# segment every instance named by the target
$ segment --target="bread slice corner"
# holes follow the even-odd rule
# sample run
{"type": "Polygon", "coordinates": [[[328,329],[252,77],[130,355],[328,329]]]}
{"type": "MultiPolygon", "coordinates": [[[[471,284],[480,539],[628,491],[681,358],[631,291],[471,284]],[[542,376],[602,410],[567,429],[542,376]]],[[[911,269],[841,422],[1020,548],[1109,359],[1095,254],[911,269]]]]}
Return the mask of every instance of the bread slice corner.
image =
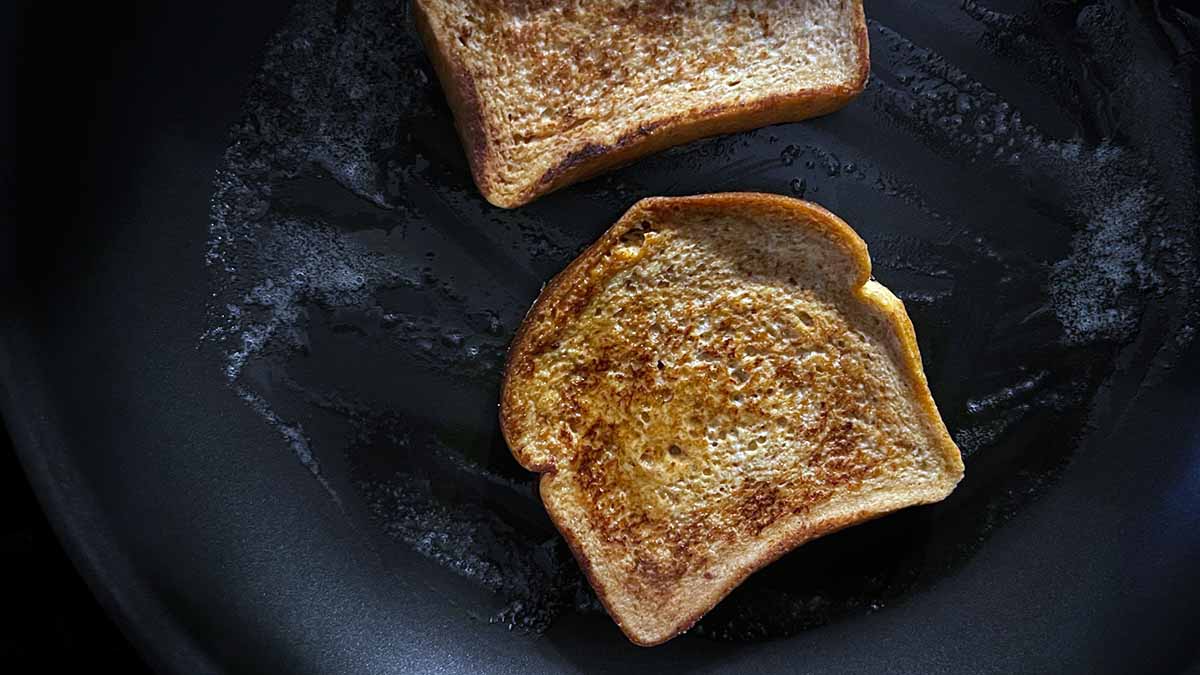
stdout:
{"type": "Polygon", "coordinates": [[[492,2],[488,0],[415,0],[415,21],[453,112],[478,187],[489,202],[510,209],[552,191],[665,148],[700,138],[827,114],[845,105],[865,87],[869,71],[868,34],[861,0],[748,0],[735,3],[638,3],[615,0],[578,0],[570,2],[492,2]]]}

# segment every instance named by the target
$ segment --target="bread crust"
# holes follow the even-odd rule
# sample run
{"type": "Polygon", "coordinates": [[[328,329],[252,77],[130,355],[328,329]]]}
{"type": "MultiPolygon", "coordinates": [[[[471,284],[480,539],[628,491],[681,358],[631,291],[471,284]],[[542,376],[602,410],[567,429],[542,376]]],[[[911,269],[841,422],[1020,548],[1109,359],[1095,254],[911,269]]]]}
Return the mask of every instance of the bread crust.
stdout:
{"type": "Polygon", "coordinates": [[[494,177],[492,169],[494,152],[490,147],[490,139],[487,133],[478,88],[471,74],[446,44],[439,40],[428,11],[423,2],[412,2],[415,24],[431,62],[440,80],[459,135],[465,149],[474,180],[485,198],[495,192],[494,177]]]}
{"type": "Polygon", "coordinates": [[[866,88],[870,69],[868,30],[861,0],[849,0],[854,17],[854,32],[858,55],[857,76],[846,85],[821,87],[765,96],[734,105],[715,105],[699,111],[686,111],[663,117],[644,120],[627,129],[613,143],[585,142],[564,153],[532,184],[512,194],[499,190],[498,160],[485,124],[480,93],[468,70],[439,36],[424,5],[427,0],[418,0],[413,4],[416,24],[447,97],[477,185],[487,201],[500,208],[515,208],[556,190],[634,161],[649,154],[702,138],[806,119],[831,113],[843,107],[866,88]]]}
{"type": "Polygon", "coordinates": [[[594,243],[545,286],[515,336],[508,353],[499,412],[501,429],[516,459],[528,470],[540,473],[540,491],[550,517],[567,542],[606,610],[634,643],[647,647],[663,643],[690,628],[695,622],[751,574],[807,541],[911,505],[935,502],[945,497],[963,476],[963,465],[960,453],[939,414],[923,370],[915,332],[901,300],[871,278],[871,264],[866,244],[843,220],[817,204],[777,195],[754,193],[725,193],[680,197],[657,197],[640,200],[594,243]],[[606,587],[568,519],[547,497],[558,470],[552,458],[537,458],[517,442],[517,421],[525,409],[513,387],[513,377],[531,367],[539,347],[532,334],[536,326],[571,320],[571,314],[587,303],[589,287],[606,277],[593,277],[589,272],[631,227],[651,214],[685,211],[697,207],[768,213],[784,210],[805,216],[805,220],[852,256],[858,271],[853,285],[857,299],[880,311],[897,340],[904,373],[913,383],[919,406],[933,432],[944,467],[943,483],[937,491],[911,492],[892,502],[876,504],[814,523],[792,520],[774,535],[763,550],[738,564],[719,583],[708,588],[701,599],[693,595],[687,605],[697,607],[670,625],[636,626],[615,606],[614,593],[619,590],[606,587]]]}

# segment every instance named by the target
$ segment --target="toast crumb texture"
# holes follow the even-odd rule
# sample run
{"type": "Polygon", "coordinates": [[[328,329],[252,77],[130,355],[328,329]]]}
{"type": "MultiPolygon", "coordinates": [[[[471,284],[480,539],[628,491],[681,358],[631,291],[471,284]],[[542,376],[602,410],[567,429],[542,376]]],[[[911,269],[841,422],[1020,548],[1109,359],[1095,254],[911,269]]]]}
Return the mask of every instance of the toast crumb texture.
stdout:
{"type": "Polygon", "coordinates": [[[872,279],[866,245],[843,221],[815,204],[773,195],[735,193],[643,200],[546,287],[513,341],[500,407],[503,432],[517,460],[541,474],[541,498],[614,619],[636,644],[659,644],[685,630],[749,574],[807,540],[906,506],[941,500],[964,474],[961,456],[939,416],[924,377],[911,323],[898,299],[872,279]]]}
{"type": "Polygon", "coordinates": [[[553,190],[654,151],[701,137],[826,114],[845,104],[865,86],[869,68],[867,35],[861,0],[416,0],[414,17],[445,90],[480,190],[496,206],[515,207],[553,190]]]}

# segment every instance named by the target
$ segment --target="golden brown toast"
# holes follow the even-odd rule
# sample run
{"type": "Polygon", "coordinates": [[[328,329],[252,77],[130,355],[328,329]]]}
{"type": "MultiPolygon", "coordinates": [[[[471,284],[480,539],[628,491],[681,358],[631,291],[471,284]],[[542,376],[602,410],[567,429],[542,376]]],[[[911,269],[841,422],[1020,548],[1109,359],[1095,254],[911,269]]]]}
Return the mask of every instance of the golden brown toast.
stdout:
{"type": "Polygon", "coordinates": [[[511,346],[501,401],[501,428],[518,462],[541,476],[541,498],[609,612],[629,638],[640,645],[660,644],[687,629],[748,575],[808,540],[903,507],[942,500],[964,475],[960,454],[939,416],[923,373],[914,331],[900,300],[873,279],[866,246],[847,224],[817,205],[777,195],[735,193],[641,200],[542,291],[511,346]]]}
{"type": "Polygon", "coordinates": [[[416,22],[451,106],[478,186],[488,202],[509,208],[654,151],[703,137],[807,118],[835,111],[864,89],[869,69],[867,32],[861,0],[737,0],[733,3],[689,0],[415,0],[416,22]]]}

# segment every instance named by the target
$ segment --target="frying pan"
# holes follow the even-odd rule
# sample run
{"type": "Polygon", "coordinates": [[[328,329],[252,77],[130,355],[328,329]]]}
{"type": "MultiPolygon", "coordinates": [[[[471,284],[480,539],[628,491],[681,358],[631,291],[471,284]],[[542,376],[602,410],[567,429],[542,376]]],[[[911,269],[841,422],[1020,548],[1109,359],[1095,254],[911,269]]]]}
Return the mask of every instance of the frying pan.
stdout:
{"type": "Polygon", "coordinates": [[[411,28],[406,5],[386,0],[300,1],[58,9],[42,6],[18,13],[18,194],[0,335],[0,404],[26,471],[60,537],[91,587],[154,667],[171,672],[457,672],[738,670],[848,672],[1177,671],[1194,662],[1200,588],[1200,343],[1195,339],[1197,278],[1196,15],[1181,2],[869,2],[873,68],[870,88],[845,110],[825,118],[691,143],[508,212],[489,207],[475,191],[438,85],[411,28]],[[904,299],[915,324],[931,388],[967,462],[966,479],[946,502],[908,510],[806,545],[749,579],[686,635],[655,649],[632,647],[604,614],[498,433],[495,408],[506,345],[542,285],[641,196],[755,189],[819,201],[853,225],[871,247],[876,277],[904,299]]]}

